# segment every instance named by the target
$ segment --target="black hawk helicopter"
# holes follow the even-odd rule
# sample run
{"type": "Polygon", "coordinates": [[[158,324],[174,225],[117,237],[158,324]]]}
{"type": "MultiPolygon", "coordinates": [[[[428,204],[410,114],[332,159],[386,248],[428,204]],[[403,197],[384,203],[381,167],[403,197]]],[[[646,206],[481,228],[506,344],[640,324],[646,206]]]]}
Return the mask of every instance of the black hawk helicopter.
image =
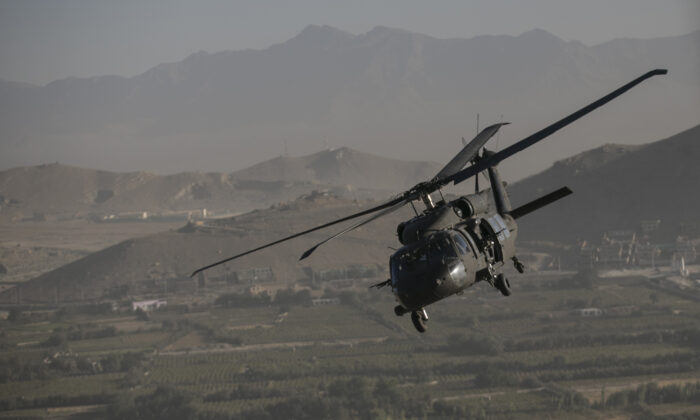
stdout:
{"type": "Polygon", "coordinates": [[[425,332],[428,316],[424,307],[458,293],[480,281],[486,281],[506,296],[511,295],[510,282],[499,270],[510,260],[521,274],[525,268],[515,254],[515,242],[517,234],[517,219],[573,193],[569,188],[564,187],[514,209],[510,205],[509,198],[496,166],[501,161],[529,147],[622,94],[650,77],[667,73],[666,69],[655,69],[637,78],[605,96],[547,127],[496,153],[485,150],[478,154],[485,144],[505,123],[494,124],[484,129],[470,142],[440,171],[432,179],[420,183],[380,205],[303,231],[200,268],[193,272],[192,276],[213,267],[266,248],[333,225],[371,214],[369,218],[346,228],[312,247],[301,255],[300,260],[307,258],[320,246],[333,239],[391,213],[414,201],[423,201],[425,210],[410,220],[400,223],[397,228],[398,239],[403,246],[390,257],[390,279],[370,287],[380,288],[390,286],[399,304],[393,310],[399,316],[410,312],[414,326],[420,332],[425,332]],[[430,195],[449,183],[458,184],[476,175],[476,192],[448,202],[444,199],[435,203],[430,195]],[[478,192],[478,174],[487,170],[491,188],[478,192]],[[495,210],[489,204],[489,197],[492,193],[495,210]]]}

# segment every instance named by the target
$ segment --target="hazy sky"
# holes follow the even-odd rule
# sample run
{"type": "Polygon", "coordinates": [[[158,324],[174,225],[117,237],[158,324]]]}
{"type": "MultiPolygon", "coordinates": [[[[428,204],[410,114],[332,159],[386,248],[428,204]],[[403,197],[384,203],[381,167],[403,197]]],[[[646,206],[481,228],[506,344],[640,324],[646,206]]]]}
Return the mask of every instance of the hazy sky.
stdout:
{"type": "Polygon", "coordinates": [[[354,0],[350,1],[328,0],[248,0],[234,1],[212,0],[188,1],[164,0],[63,0],[0,0],[0,79],[43,84],[69,76],[82,77],[109,74],[134,76],[159,63],[178,61],[197,50],[214,51],[265,47],[289,39],[309,24],[326,24],[354,33],[363,33],[378,25],[401,28],[442,38],[455,37],[466,38],[482,34],[519,34],[533,28],[541,28],[567,40],[579,40],[590,45],[621,37],[644,38],[684,34],[700,29],[700,0],[488,0],[478,1],[452,0],[433,2],[422,0],[354,0]]]}

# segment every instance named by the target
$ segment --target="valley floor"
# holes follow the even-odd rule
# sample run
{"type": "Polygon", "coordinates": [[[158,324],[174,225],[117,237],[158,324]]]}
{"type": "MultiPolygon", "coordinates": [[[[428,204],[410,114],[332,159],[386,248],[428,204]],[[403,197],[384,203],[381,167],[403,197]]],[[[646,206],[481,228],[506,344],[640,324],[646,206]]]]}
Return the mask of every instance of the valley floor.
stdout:
{"type": "Polygon", "coordinates": [[[552,286],[572,274],[552,272],[513,278],[514,294],[506,298],[486,284],[478,284],[463,295],[429,306],[430,320],[427,334],[416,333],[407,317],[395,317],[390,292],[358,288],[339,291],[328,289],[324,293],[340,298],[338,304],[314,306],[304,299],[236,307],[213,303],[211,297],[232,291],[207,289],[193,296],[167,296],[168,305],[149,313],[131,312],[122,301],[115,310],[112,305],[86,304],[35,310],[15,307],[7,320],[1,321],[0,380],[0,417],[39,418],[74,417],[142,418],[144,405],[156,411],[176,406],[182,418],[220,419],[239,418],[305,418],[669,418],[695,418],[700,415],[700,309],[694,300],[652,288],[644,277],[596,278],[591,288],[569,289],[552,286]],[[606,314],[595,317],[582,317],[573,312],[574,307],[600,307],[606,314]]]}

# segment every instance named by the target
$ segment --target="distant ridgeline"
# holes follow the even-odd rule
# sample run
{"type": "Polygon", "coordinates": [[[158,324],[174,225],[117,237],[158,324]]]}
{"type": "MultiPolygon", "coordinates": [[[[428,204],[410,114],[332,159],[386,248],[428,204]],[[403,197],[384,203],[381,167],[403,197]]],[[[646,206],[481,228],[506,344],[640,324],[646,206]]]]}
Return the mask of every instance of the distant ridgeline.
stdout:
{"type": "Polygon", "coordinates": [[[183,173],[162,176],[144,172],[118,173],[55,164],[16,168],[0,172],[0,220],[22,221],[62,220],[84,218],[103,223],[146,221],[198,220],[223,217],[292,200],[315,191],[324,191],[337,196],[353,198],[383,198],[388,194],[399,191],[433,175],[440,167],[436,163],[416,161],[403,161],[376,156],[341,147],[300,157],[278,157],[230,174],[218,173],[183,173]]]}

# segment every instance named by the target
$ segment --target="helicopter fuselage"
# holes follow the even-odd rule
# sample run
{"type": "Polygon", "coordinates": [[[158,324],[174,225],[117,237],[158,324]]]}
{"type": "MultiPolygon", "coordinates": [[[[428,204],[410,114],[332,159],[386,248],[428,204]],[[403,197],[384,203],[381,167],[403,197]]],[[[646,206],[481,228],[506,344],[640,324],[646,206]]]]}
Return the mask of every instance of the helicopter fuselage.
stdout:
{"type": "Polygon", "coordinates": [[[459,208],[466,202],[477,202],[489,192],[485,191],[479,194],[462,197],[450,203],[440,202],[437,206],[398,226],[399,240],[405,245],[390,256],[391,288],[404,312],[417,311],[432,303],[461,292],[479,281],[485,280],[492,282],[496,270],[513,257],[517,232],[517,223],[508,215],[502,215],[497,212],[467,215],[459,208]]]}

